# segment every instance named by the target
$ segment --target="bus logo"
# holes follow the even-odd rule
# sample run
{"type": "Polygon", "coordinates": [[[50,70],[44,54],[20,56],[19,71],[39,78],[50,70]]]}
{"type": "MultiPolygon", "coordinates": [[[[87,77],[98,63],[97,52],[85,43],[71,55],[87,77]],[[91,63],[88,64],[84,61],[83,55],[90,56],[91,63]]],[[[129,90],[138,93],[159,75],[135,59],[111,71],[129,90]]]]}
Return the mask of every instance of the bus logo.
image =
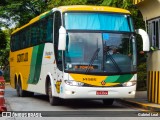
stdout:
{"type": "Polygon", "coordinates": [[[104,85],[107,83],[104,81],[102,81],[101,84],[104,85]]]}

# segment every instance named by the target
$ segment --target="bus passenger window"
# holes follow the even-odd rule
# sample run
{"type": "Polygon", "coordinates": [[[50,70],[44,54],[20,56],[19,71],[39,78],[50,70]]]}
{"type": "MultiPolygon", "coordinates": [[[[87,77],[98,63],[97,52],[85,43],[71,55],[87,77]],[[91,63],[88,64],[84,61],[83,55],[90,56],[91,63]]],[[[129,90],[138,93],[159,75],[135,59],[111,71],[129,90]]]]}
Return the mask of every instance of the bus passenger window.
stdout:
{"type": "Polygon", "coordinates": [[[46,30],[46,26],[47,22],[46,19],[42,19],[44,20],[40,21],[39,28],[40,35],[39,33],[40,37],[39,42],[41,43],[45,42],[46,38],[46,32],[47,34],[46,30]]]}
{"type": "Polygon", "coordinates": [[[44,29],[43,31],[43,25],[41,21],[39,28],[39,32],[40,32],[39,36],[40,36],[39,42],[42,43],[44,41],[43,36],[44,32],[43,34],[44,29]]]}
{"type": "Polygon", "coordinates": [[[12,35],[11,40],[10,47],[11,45],[11,51],[14,51],[15,49],[15,37],[13,36],[12,35]]]}
{"type": "Polygon", "coordinates": [[[19,35],[19,40],[21,41],[18,46],[18,49],[22,49],[23,45],[23,39],[22,32],[20,32],[19,35]]]}
{"type": "Polygon", "coordinates": [[[37,44],[36,33],[37,35],[36,31],[36,27],[34,25],[31,29],[31,45],[36,45],[37,44]]]}
{"type": "Polygon", "coordinates": [[[27,47],[27,46],[26,33],[25,35],[26,31],[23,31],[22,34],[21,38],[22,36],[21,40],[22,38],[22,49],[27,47]]]}
{"type": "Polygon", "coordinates": [[[53,16],[52,16],[48,18],[47,21],[47,36],[46,41],[48,42],[52,42],[53,36],[53,16]]]}
{"type": "Polygon", "coordinates": [[[17,35],[19,34],[15,35],[15,50],[18,50],[19,48],[19,44],[20,40],[19,39],[19,35],[17,35]]]}
{"type": "Polygon", "coordinates": [[[38,22],[37,27],[37,37],[36,35],[37,39],[37,43],[40,44],[40,24],[38,22]]]}

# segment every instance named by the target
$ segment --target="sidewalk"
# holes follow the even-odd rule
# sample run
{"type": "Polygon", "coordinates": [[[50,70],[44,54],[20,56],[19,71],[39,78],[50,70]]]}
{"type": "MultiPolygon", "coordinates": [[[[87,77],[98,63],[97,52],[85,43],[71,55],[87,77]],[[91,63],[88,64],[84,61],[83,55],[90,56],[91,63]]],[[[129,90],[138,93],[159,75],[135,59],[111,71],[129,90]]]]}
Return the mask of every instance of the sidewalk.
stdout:
{"type": "Polygon", "coordinates": [[[116,101],[123,103],[121,104],[126,104],[130,106],[138,107],[144,109],[148,111],[156,112],[160,112],[160,104],[150,103],[148,102],[147,97],[147,91],[137,91],[136,93],[136,97],[131,99],[119,99],[116,101]]]}

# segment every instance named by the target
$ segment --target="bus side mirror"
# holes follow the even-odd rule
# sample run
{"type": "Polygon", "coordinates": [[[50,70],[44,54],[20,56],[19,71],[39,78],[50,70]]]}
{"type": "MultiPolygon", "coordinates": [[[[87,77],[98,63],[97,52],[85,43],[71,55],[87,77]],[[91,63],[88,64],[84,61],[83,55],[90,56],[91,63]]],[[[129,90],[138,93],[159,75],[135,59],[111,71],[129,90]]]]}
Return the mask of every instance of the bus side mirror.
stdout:
{"type": "Polygon", "coordinates": [[[142,29],[137,29],[136,32],[137,34],[141,35],[143,42],[143,51],[144,51],[148,52],[150,49],[150,44],[149,37],[147,33],[147,32],[142,29]]]}
{"type": "Polygon", "coordinates": [[[58,50],[65,50],[66,48],[66,30],[62,25],[59,30],[59,39],[58,50]]]}

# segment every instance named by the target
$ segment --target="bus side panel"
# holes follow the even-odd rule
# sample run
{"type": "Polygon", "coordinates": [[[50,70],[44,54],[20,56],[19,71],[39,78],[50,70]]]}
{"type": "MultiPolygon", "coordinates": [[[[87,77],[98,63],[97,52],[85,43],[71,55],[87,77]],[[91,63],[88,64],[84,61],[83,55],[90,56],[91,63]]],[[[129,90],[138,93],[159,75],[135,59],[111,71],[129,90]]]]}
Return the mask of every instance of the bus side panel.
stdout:
{"type": "Polygon", "coordinates": [[[51,43],[47,43],[44,45],[43,52],[42,51],[42,49],[40,50],[37,49],[37,52],[39,56],[34,55],[31,56],[35,58],[31,58],[36,60],[32,63],[31,62],[32,66],[30,72],[30,74],[33,74],[29,77],[31,78],[33,78],[27,82],[29,82],[27,90],[30,91],[43,94],[46,94],[45,88],[45,84],[47,75],[51,74],[50,75],[53,77],[49,79],[51,80],[56,79],[56,71],[55,66],[56,68],[55,59],[53,48],[53,44],[51,43]],[[34,83],[35,78],[37,79],[36,83],[34,83]],[[39,55],[38,51],[40,51],[41,52],[39,55]],[[40,61],[37,60],[41,59],[41,64],[40,61]],[[41,54],[42,56],[41,58],[40,56],[41,54]]]}
{"type": "Polygon", "coordinates": [[[14,83],[16,75],[15,72],[15,60],[14,53],[12,52],[10,52],[10,83],[13,88],[15,88],[15,83],[14,83]]]}
{"type": "Polygon", "coordinates": [[[37,84],[39,80],[40,76],[41,68],[42,64],[42,60],[44,49],[44,44],[40,44],[42,45],[35,46],[33,49],[31,59],[31,64],[30,75],[30,79],[28,81],[29,84],[37,84]]]}
{"type": "Polygon", "coordinates": [[[17,51],[11,52],[10,53],[10,77],[11,85],[14,89],[15,83],[14,84],[15,80],[15,74],[17,77],[17,81],[19,76],[20,79],[18,80],[21,80],[22,84],[22,89],[25,90],[26,90],[28,86],[27,82],[29,78],[30,70],[31,57],[30,57],[32,54],[32,49],[34,48],[30,47],[32,48],[29,48],[17,51]]]}

